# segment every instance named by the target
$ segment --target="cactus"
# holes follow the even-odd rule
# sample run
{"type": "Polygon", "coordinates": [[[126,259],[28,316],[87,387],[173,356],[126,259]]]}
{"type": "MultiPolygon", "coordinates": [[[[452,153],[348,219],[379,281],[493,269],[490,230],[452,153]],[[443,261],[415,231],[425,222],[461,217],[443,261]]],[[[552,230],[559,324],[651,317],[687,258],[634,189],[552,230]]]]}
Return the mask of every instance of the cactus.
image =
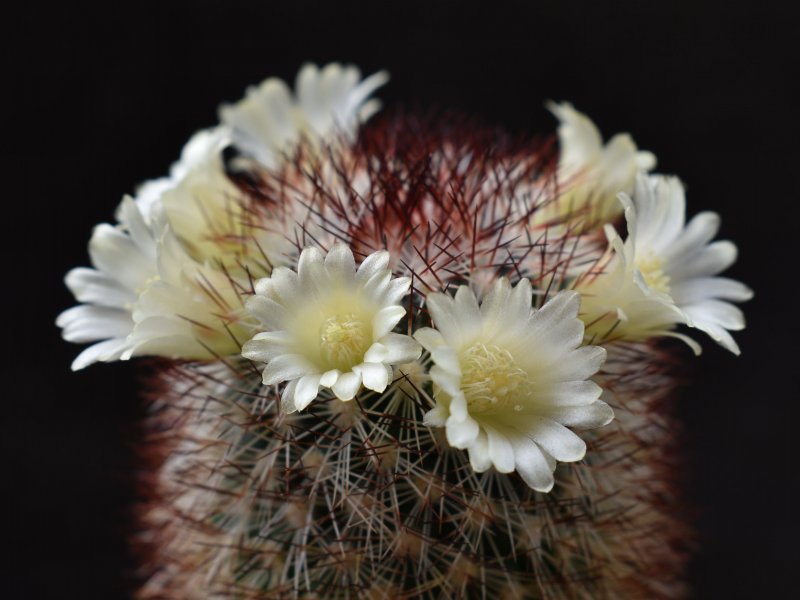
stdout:
{"type": "MultiPolygon", "coordinates": [[[[303,413],[283,414],[277,389],[262,387],[258,373],[245,360],[226,364],[182,364],[158,374],[149,445],[164,459],[146,486],[156,492],[141,514],[152,575],[140,593],[142,598],[259,598],[264,597],[469,598],[676,597],[689,534],[679,518],[680,499],[672,488],[674,427],[668,401],[673,388],[669,355],[655,348],[635,344],[615,347],[600,376],[617,418],[612,425],[592,433],[587,461],[558,469],[556,490],[544,496],[515,478],[493,472],[473,473],[465,453],[449,447],[441,431],[422,425],[423,414],[433,406],[423,363],[397,366],[392,386],[381,394],[365,390],[347,404],[328,393],[303,413]]],[[[602,246],[565,233],[551,238],[546,228],[531,238],[510,235],[554,192],[552,157],[536,146],[506,151],[471,140],[454,141],[443,132],[405,118],[369,124],[356,148],[319,156],[310,171],[303,151],[279,174],[240,182],[241,202],[290,211],[293,202],[330,201],[333,214],[306,228],[331,229],[362,253],[386,246],[415,281],[409,303],[409,330],[431,323],[422,307],[425,292],[467,281],[484,286],[508,271],[531,277],[535,285],[562,279],[576,261],[594,261],[602,246]],[[358,207],[357,178],[368,172],[370,202],[358,207]],[[512,211],[506,195],[523,188],[531,191],[514,198],[525,205],[512,211]],[[470,170],[458,170],[468,157],[470,170]]]]}
{"type": "MultiPolygon", "coordinates": [[[[681,286],[694,275],[673,267],[691,249],[714,275],[726,266],[728,246],[691,246],[651,235],[654,214],[673,219],[672,237],[683,228],[682,189],[678,181],[640,175],[654,164],[651,154],[638,152],[629,138],[614,138],[605,149],[594,140],[592,123],[567,105],[559,106],[561,153],[551,141],[521,141],[450,115],[418,117],[396,111],[355,128],[320,132],[330,124],[313,111],[306,115],[306,130],[259,145],[260,100],[287,102],[282,86],[268,81],[222,115],[228,129],[197,137],[170,181],[158,183],[156,203],[147,202],[152,186],[122,205],[118,228],[96,232],[93,259],[108,245],[130,237],[138,256],[157,256],[159,263],[142,269],[142,283],[96,259],[99,271],[72,273],[67,280],[85,306],[70,309],[59,319],[68,340],[102,339],[80,334],[84,318],[114,310],[120,326],[76,360],[76,365],[146,354],[165,357],[151,364],[149,417],[144,424],[136,546],[140,560],[140,598],[675,598],[686,594],[682,571],[694,541],[680,492],[680,427],[671,410],[682,363],[674,345],[657,338],[673,334],[696,348],[696,343],[672,330],[678,323],[699,328],[733,351],[739,351],[726,331],[740,326],[734,317],[714,321],[719,302],[704,307],[681,286]],[[541,315],[556,297],[577,310],[578,291],[592,310],[570,315],[570,328],[606,362],[580,377],[603,398],[596,404],[610,415],[595,429],[578,431],[588,450],[562,464],[543,452],[556,484],[544,487],[493,459],[482,467],[431,415],[455,401],[436,374],[443,357],[421,338],[423,328],[438,327],[435,298],[487,298],[511,281],[541,315]],[[403,317],[390,335],[417,337],[426,349],[417,360],[387,362],[392,374],[387,385],[359,385],[352,401],[333,384],[295,406],[293,385],[271,379],[245,343],[270,330],[251,307],[272,279],[296,280],[308,248],[348,254],[363,262],[383,250],[397,289],[411,289],[402,299],[403,317]],[[99,279],[137,297],[134,307],[97,299],[99,279]],[[591,143],[582,147],[583,166],[565,163],[571,139],[588,128],[591,143]],[[624,208],[629,234],[624,244],[613,228],[624,208]],[[608,175],[610,154],[624,166],[608,175]],[[633,243],[648,251],[638,258],[633,243]]],[[[479,345],[485,355],[459,358],[507,368],[500,375],[479,371],[482,396],[467,408],[477,413],[532,383],[501,348],[479,345]]],[[[350,72],[345,105],[366,120],[377,108],[364,99],[383,78],[356,83],[350,72]]],[[[339,66],[300,72],[299,105],[315,81],[323,86],[343,74],[339,66]]],[[[744,300],[750,290],[726,279],[713,298],[744,300]]],[[[336,321],[335,335],[349,335],[350,321],[336,321]]],[[[348,113],[331,111],[346,126],[348,113]]]]}

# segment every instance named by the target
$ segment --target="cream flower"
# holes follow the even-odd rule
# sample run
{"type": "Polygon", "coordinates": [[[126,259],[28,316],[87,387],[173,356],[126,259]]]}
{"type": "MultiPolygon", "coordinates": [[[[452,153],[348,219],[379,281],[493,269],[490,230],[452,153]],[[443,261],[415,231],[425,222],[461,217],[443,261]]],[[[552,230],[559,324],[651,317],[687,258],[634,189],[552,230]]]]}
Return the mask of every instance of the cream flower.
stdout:
{"type": "Polygon", "coordinates": [[[77,343],[99,341],[83,351],[72,363],[73,370],[78,370],[96,362],[108,362],[123,359],[130,356],[139,342],[130,338],[135,325],[132,312],[141,295],[159,276],[159,242],[167,229],[170,216],[164,205],[164,197],[183,185],[188,174],[215,168],[222,173],[220,153],[229,136],[223,127],[197,132],[183,148],[180,160],[173,164],[169,177],[149,181],[140,187],[135,198],[126,197],[116,211],[117,225],[101,224],[96,227],[89,244],[89,253],[93,268],[74,268],[65,277],[66,284],[77,300],[84,304],[71,308],[59,315],[56,324],[63,328],[62,335],[66,340],[77,343]]]}
{"type": "MultiPolygon", "coordinates": [[[[185,145],[182,150],[179,160],[171,165],[169,176],[147,181],[138,188],[134,198],[145,221],[149,223],[158,216],[162,206],[162,201],[164,194],[180,185],[190,173],[217,163],[222,164],[221,152],[230,142],[230,132],[227,127],[219,126],[196,132],[185,145]]],[[[118,211],[117,216],[119,221],[120,216],[118,211]]]]}
{"type": "Polygon", "coordinates": [[[179,182],[172,177],[167,188],[161,191],[160,205],[172,230],[191,257],[201,264],[210,261],[224,264],[226,269],[240,270],[244,262],[254,278],[269,274],[269,266],[287,264],[289,255],[296,257],[295,234],[306,227],[319,237],[319,227],[315,227],[308,221],[323,210],[304,196],[293,202],[287,202],[277,210],[253,203],[228,176],[221,152],[230,140],[224,128],[219,127],[216,133],[201,131],[187,147],[191,161],[185,156],[181,163],[179,182]]]}
{"type": "Polygon", "coordinates": [[[259,280],[256,285],[256,294],[247,301],[247,308],[260,322],[264,329],[243,346],[242,355],[252,360],[267,363],[262,374],[265,386],[288,381],[282,395],[282,407],[286,412],[303,411],[317,396],[321,387],[330,388],[340,400],[351,400],[362,386],[383,393],[392,378],[392,366],[419,358],[422,349],[411,337],[391,332],[406,312],[399,303],[410,287],[410,278],[393,278],[389,269],[389,253],[382,250],[369,255],[356,270],[353,253],[347,245],[337,242],[326,256],[314,248],[305,248],[299,258],[297,272],[284,267],[275,268],[271,277],[259,280]]]}
{"type": "Polygon", "coordinates": [[[578,317],[579,294],[563,290],[537,310],[532,309],[532,290],[528,279],[523,279],[513,289],[506,278],[501,278],[479,306],[474,293],[466,286],[459,287],[454,298],[442,293],[428,294],[426,303],[436,329],[422,328],[413,335],[431,355],[435,365],[430,369],[437,406],[424,416],[428,426],[445,427],[448,443],[455,448],[467,449],[473,470],[482,472],[493,466],[500,473],[518,472],[527,485],[538,491],[547,492],[553,487],[556,461],[572,462],[582,459],[586,450],[584,441],[567,427],[594,428],[607,424],[614,417],[611,408],[600,400],[601,388],[589,379],[605,361],[605,350],[595,346],[582,347],[584,328],[578,317]]]}
{"type": "Polygon", "coordinates": [[[629,134],[616,134],[604,145],[600,132],[592,121],[584,114],[574,109],[570,103],[551,103],[547,106],[560,121],[558,132],[560,151],[558,170],[559,181],[568,188],[566,192],[534,214],[534,224],[553,222],[572,216],[576,219],[583,219],[587,227],[612,220],[622,212],[616,197],[619,192],[632,193],[637,172],[650,171],[656,165],[656,158],[651,152],[639,151],[629,134]]]}
{"type": "Polygon", "coordinates": [[[218,268],[212,263],[200,263],[192,258],[170,228],[166,227],[157,244],[157,273],[138,297],[132,308],[133,328],[128,338],[128,348],[120,357],[123,361],[134,356],[153,355],[175,358],[205,360],[239,354],[242,344],[250,335],[254,325],[250,316],[244,309],[244,298],[250,290],[250,282],[246,276],[240,277],[218,268]]]}
{"type": "Polygon", "coordinates": [[[95,268],[77,268],[67,273],[66,284],[81,304],[66,311],[56,321],[65,339],[75,342],[102,341],[89,347],[74,360],[72,368],[76,370],[98,361],[107,362],[147,354],[178,358],[210,358],[238,353],[242,343],[235,341],[237,333],[246,339],[249,335],[235,327],[243,316],[241,294],[250,287],[247,281],[240,282],[238,291],[230,275],[206,263],[216,261],[223,248],[214,234],[230,222],[229,208],[236,188],[226,179],[220,153],[225,141],[221,131],[199,132],[185,147],[181,161],[173,166],[172,177],[150,183],[146,194],[124,200],[117,211],[118,226],[103,224],[96,227],[89,245],[90,258],[95,268]]]}
{"type": "Polygon", "coordinates": [[[232,129],[234,144],[266,167],[273,168],[280,164],[285,154],[304,137],[312,142],[329,138],[335,133],[351,138],[355,133],[359,124],[368,120],[381,107],[378,100],[369,98],[370,94],[388,81],[388,74],[382,70],[361,81],[359,70],[353,66],[342,67],[339,63],[332,63],[321,69],[308,63],[297,74],[294,97],[286,84],[278,78],[269,78],[256,87],[249,88],[244,99],[233,105],[223,106],[220,110],[220,120],[232,129]]]}
{"type": "Polygon", "coordinates": [[[657,335],[670,335],[685,340],[697,354],[701,349],[694,341],[671,330],[678,324],[685,324],[703,331],[732,353],[739,354],[739,348],[727,330],[742,330],[745,324],[742,312],[728,301],[745,301],[752,297],[752,291],[740,282],[716,276],[736,261],[737,247],[730,241],[711,242],[719,227],[719,216],[711,212],[702,212],[685,224],[685,196],[683,186],[677,178],[639,175],[633,198],[620,194],[627,222],[628,236],[624,243],[609,225],[607,231],[612,251],[598,269],[599,273],[580,279],[576,286],[582,295],[582,317],[587,324],[587,333],[598,339],[604,338],[641,340],[657,335]]]}

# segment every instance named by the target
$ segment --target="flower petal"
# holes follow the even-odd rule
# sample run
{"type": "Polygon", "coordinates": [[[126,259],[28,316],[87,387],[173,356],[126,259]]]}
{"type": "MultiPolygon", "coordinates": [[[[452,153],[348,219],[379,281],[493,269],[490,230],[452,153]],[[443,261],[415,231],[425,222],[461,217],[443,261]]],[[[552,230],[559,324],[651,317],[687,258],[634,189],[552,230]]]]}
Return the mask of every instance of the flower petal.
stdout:
{"type": "Polygon", "coordinates": [[[713,323],[722,327],[728,330],[738,331],[745,327],[745,322],[743,313],[739,308],[730,303],[717,300],[710,299],[685,307],[686,312],[692,317],[692,321],[696,326],[700,323],[713,323]]]}
{"type": "Polygon", "coordinates": [[[411,279],[408,277],[399,277],[390,280],[387,285],[382,288],[382,292],[381,301],[385,304],[398,304],[401,300],[409,291],[411,283],[411,279]]]}
{"type": "Polygon", "coordinates": [[[514,451],[515,469],[527,485],[537,491],[546,493],[552,490],[554,484],[553,467],[535,442],[522,435],[509,435],[509,439],[514,451]]]}
{"type": "Polygon", "coordinates": [[[550,367],[550,374],[552,379],[556,381],[575,381],[587,379],[596,373],[606,360],[607,353],[604,348],[597,346],[584,346],[570,351],[559,361],[550,367]]]}
{"type": "Polygon", "coordinates": [[[488,438],[488,450],[489,456],[496,470],[501,473],[509,473],[513,471],[515,467],[515,457],[513,448],[506,436],[496,429],[490,426],[484,425],[484,429],[488,438]]]}
{"type": "Polygon", "coordinates": [[[477,299],[474,292],[467,286],[461,285],[456,291],[454,301],[454,306],[457,318],[466,324],[481,323],[481,314],[477,299]]]}
{"type": "Polygon", "coordinates": [[[679,282],[670,289],[670,294],[678,305],[684,306],[712,298],[739,302],[746,301],[752,298],[753,294],[752,290],[740,282],[732,279],[721,277],[699,277],[679,282]]]}
{"type": "Polygon", "coordinates": [[[320,374],[310,374],[304,376],[299,379],[294,394],[294,403],[297,411],[302,411],[316,398],[319,392],[320,382],[320,374]]]}
{"type": "Polygon", "coordinates": [[[349,283],[353,281],[356,270],[354,257],[352,251],[348,245],[341,242],[336,242],[328,252],[324,262],[325,268],[332,280],[342,283],[349,283]]]}
{"type": "Polygon", "coordinates": [[[374,342],[368,349],[364,356],[364,362],[384,362],[388,354],[388,348],[383,344],[379,342],[374,342]]]}
{"type": "Polygon", "coordinates": [[[493,328],[492,325],[500,322],[503,318],[511,291],[511,286],[509,280],[505,277],[501,277],[495,283],[491,290],[483,300],[480,307],[482,317],[488,328],[493,328]]]}
{"type": "Polygon", "coordinates": [[[362,381],[360,374],[353,372],[341,374],[336,382],[331,388],[334,393],[340,400],[347,401],[352,400],[360,388],[362,381]]]}
{"type": "Polygon", "coordinates": [[[303,300],[300,293],[300,282],[297,273],[285,267],[276,267],[269,278],[262,280],[264,283],[260,285],[257,283],[255,288],[256,294],[265,295],[274,300],[283,306],[292,306],[303,300]],[[269,288],[265,285],[269,282],[269,288]]]}
{"type": "MultiPolygon", "coordinates": [[[[264,385],[271,385],[290,380],[295,379],[307,374],[314,373],[316,369],[303,356],[296,354],[285,354],[272,359],[266,366],[262,374],[262,380],[264,385]]],[[[248,357],[244,352],[243,356],[248,357]]]]}
{"type": "Polygon", "coordinates": [[[358,370],[361,375],[364,387],[377,392],[383,392],[386,388],[392,376],[392,372],[391,368],[381,363],[372,363],[366,362],[354,368],[354,371],[358,370]]]}
{"type": "Polygon", "coordinates": [[[427,351],[431,352],[440,346],[446,345],[445,339],[440,332],[433,328],[423,327],[414,332],[413,336],[427,351]]]}
{"type": "Polygon", "coordinates": [[[268,362],[281,355],[287,354],[287,345],[289,342],[288,334],[284,331],[271,331],[256,334],[252,339],[244,344],[242,348],[242,355],[248,359],[260,362],[268,362]]]}
{"type": "Polygon", "coordinates": [[[681,234],[665,251],[665,257],[669,263],[679,263],[688,255],[695,253],[699,249],[704,247],[715,237],[720,225],[720,218],[718,214],[706,211],[697,214],[687,225],[681,234]]]}
{"type": "Polygon", "coordinates": [[[614,417],[614,412],[606,403],[599,400],[591,404],[579,406],[567,406],[555,407],[544,412],[544,415],[557,422],[565,426],[584,428],[597,428],[605,425],[612,421],[614,417]]]}
{"type": "Polygon", "coordinates": [[[424,414],[423,419],[423,424],[429,427],[445,427],[449,412],[447,406],[438,402],[437,405],[432,409],[424,414]]]}
{"type": "Polygon", "coordinates": [[[468,449],[470,463],[474,471],[478,473],[486,472],[492,465],[492,461],[490,457],[488,437],[485,431],[480,431],[473,444],[468,449]]]}
{"type": "Polygon", "coordinates": [[[108,224],[100,224],[95,227],[89,246],[89,252],[92,263],[100,271],[107,273],[112,276],[126,288],[132,290],[140,290],[150,278],[156,274],[156,264],[150,257],[142,253],[131,238],[121,230],[108,224]]]}
{"type": "Polygon", "coordinates": [[[531,322],[532,328],[536,330],[538,336],[552,335],[552,332],[561,328],[565,325],[573,322],[577,316],[580,304],[580,293],[570,290],[562,290],[548,300],[539,310],[535,312],[531,322]]]}
{"type": "Polygon", "coordinates": [[[473,444],[479,433],[479,427],[477,422],[468,416],[465,420],[458,420],[451,415],[447,420],[445,429],[447,440],[450,446],[459,449],[465,449],[473,444]]]}
{"type": "Polygon", "coordinates": [[[599,398],[603,390],[595,382],[588,380],[582,380],[580,381],[570,381],[554,383],[549,385],[545,385],[536,390],[535,396],[538,403],[555,406],[578,406],[591,404],[599,398]]]}
{"type": "Polygon", "coordinates": [[[287,309],[273,300],[269,298],[259,295],[253,295],[245,302],[246,310],[256,318],[265,328],[273,330],[281,330],[286,324],[289,319],[289,313],[287,309]]]}
{"type": "Polygon", "coordinates": [[[462,373],[459,359],[455,351],[451,347],[443,346],[436,349],[431,352],[431,357],[437,366],[448,373],[452,375],[460,377],[462,373]]]}
{"type": "Polygon", "coordinates": [[[281,395],[281,409],[283,412],[288,414],[296,412],[298,410],[295,404],[294,395],[295,397],[295,391],[299,381],[298,379],[294,379],[287,384],[281,395]]]}
{"type": "Polygon", "coordinates": [[[356,275],[356,279],[360,282],[365,283],[374,276],[382,273],[388,269],[390,257],[388,251],[382,250],[373,253],[366,257],[363,262],[359,265],[356,275]]]}
{"type": "Polygon", "coordinates": [[[330,388],[337,382],[342,372],[337,369],[333,369],[323,373],[320,379],[320,384],[321,386],[330,388]]]}
{"type": "Polygon", "coordinates": [[[697,277],[716,275],[729,267],[737,260],[737,250],[736,245],[729,241],[718,241],[710,244],[682,260],[670,262],[670,276],[677,282],[697,277]]]}
{"type": "Polygon", "coordinates": [[[440,293],[431,293],[426,296],[425,302],[432,319],[433,323],[450,346],[457,347],[461,346],[461,326],[455,315],[453,299],[448,295],[440,293]]]}
{"type": "Polygon", "coordinates": [[[405,309],[400,306],[386,306],[377,312],[373,318],[372,326],[373,330],[373,339],[377,341],[382,338],[393,329],[406,313],[405,309]]]}
{"type": "Polygon", "coordinates": [[[94,269],[80,267],[73,269],[66,274],[65,281],[67,286],[73,294],[78,302],[113,307],[123,308],[135,302],[137,298],[136,293],[123,285],[109,275],[94,269]]]}
{"type": "Polygon", "coordinates": [[[452,397],[461,396],[463,397],[460,387],[461,378],[443,370],[437,366],[430,367],[429,373],[434,384],[440,388],[445,392],[452,397]]]}
{"type": "Polygon", "coordinates": [[[562,425],[548,418],[531,417],[526,427],[526,433],[546,451],[556,459],[563,462],[572,462],[580,460],[584,457],[586,450],[586,443],[574,433],[562,425]]]}
{"type": "Polygon", "coordinates": [[[319,280],[324,264],[324,257],[322,253],[318,248],[310,247],[303,250],[298,260],[297,272],[301,282],[319,280]]]}
{"type": "Polygon", "coordinates": [[[379,340],[386,349],[386,353],[380,361],[389,364],[399,364],[409,362],[416,360],[420,357],[422,348],[414,339],[409,336],[395,333],[388,333],[379,340]]]}
{"type": "Polygon", "coordinates": [[[133,327],[133,323],[129,312],[121,309],[91,305],[79,305],[66,310],[57,317],[56,324],[63,329],[62,336],[65,340],[76,343],[81,343],[110,338],[124,338],[130,333],[133,327]]]}
{"type": "Polygon", "coordinates": [[[130,347],[125,338],[114,338],[91,345],[80,353],[74,360],[71,365],[72,371],[78,371],[96,362],[108,362],[118,360],[123,353],[130,347]]]}
{"type": "Polygon", "coordinates": [[[532,288],[530,282],[527,278],[523,278],[514,287],[509,295],[505,310],[503,311],[505,323],[517,327],[528,322],[531,317],[532,307],[532,288]]]}

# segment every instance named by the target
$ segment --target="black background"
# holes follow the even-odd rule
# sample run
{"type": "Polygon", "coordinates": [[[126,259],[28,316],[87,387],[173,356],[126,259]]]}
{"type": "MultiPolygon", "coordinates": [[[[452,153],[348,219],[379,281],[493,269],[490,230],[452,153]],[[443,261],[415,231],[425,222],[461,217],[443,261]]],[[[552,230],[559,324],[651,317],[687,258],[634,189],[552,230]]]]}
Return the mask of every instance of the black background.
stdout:
{"type": "Polygon", "coordinates": [[[52,321],[73,302],[61,279],[70,267],[87,264],[86,245],[94,223],[111,220],[116,203],[140,181],[163,174],[193,130],[214,124],[219,102],[237,100],[248,86],[274,74],[290,81],[304,60],[356,62],[365,74],[387,67],[393,79],[379,94],[387,103],[451,106],[523,134],[554,130],[554,121],[542,106],[547,99],[568,100],[593,117],[605,134],[630,130],[641,147],[657,153],[660,171],[679,174],[688,186],[690,213],[710,208],[723,214],[721,236],[737,241],[741,259],[729,273],[753,286],[757,297],[745,306],[749,329],[736,336],[745,354],[737,359],[704,340],[705,354],[693,364],[695,384],[682,392],[679,406],[687,431],[689,495],[698,508],[701,549],[689,567],[697,598],[793,598],[800,543],[797,476],[798,328],[797,180],[799,152],[797,22],[776,4],[760,2],[746,8],[723,2],[492,2],[470,5],[459,2],[374,2],[366,4],[295,2],[215,2],[107,3],[105,7],[19,5],[3,17],[2,236],[2,310],[3,370],[0,437],[3,558],[0,596],[10,598],[125,598],[125,571],[131,567],[124,540],[134,426],[143,409],[136,398],[137,370],[132,364],[99,365],[73,375],[68,367],[79,348],[62,342],[52,321]]]}

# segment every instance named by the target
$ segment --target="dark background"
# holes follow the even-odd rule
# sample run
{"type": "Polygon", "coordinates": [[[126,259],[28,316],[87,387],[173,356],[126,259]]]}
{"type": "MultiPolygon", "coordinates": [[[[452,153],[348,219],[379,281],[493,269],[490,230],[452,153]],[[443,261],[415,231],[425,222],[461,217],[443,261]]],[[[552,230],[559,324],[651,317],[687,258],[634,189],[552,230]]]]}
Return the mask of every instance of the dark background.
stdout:
{"type": "Polygon", "coordinates": [[[140,181],[164,174],[193,130],[214,124],[218,103],[239,99],[247,86],[273,74],[291,81],[302,62],[339,60],[357,63],[365,74],[387,67],[393,79],[379,95],[390,105],[400,102],[456,107],[522,134],[554,130],[554,119],[542,108],[545,99],[568,100],[593,117],[605,134],[630,130],[641,147],[657,153],[660,171],[679,174],[688,185],[690,210],[715,209],[723,215],[721,236],[737,241],[741,259],[729,273],[753,286],[757,297],[745,307],[749,328],[736,336],[745,354],[737,359],[702,339],[706,353],[694,364],[695,384],[681,393],[690,498],[699,509],[700,550],[689,568],[697,598],[792,598],[800,563],[796,437],[798,391],[797,310],[797,166],[799,162],[797,21],[777,4],[759,1],[746,9],[726,2],[486,2],[480,7],[459,2],[373,2],[368,4],[295,2],[211,2],[109,3],[103,8],[64,6],[55,10],[29,3],[3,15],[2,241],[2,276],[3,390],[0,433],[2,524],[6,559],[0,562],[0,596],[8,598],[126,598],[124,572],[131,567],[124,540],[135,424],[143,411],[135,396],[137,369],[131,364],[98,365],[73,375],[68,367],[79,348],[61,341],[53,322],[57,313],[73,303],[61,280],[68,268],[87,263],[86,244],[94,223],[110,220],[117,202],[140,181]]]}

